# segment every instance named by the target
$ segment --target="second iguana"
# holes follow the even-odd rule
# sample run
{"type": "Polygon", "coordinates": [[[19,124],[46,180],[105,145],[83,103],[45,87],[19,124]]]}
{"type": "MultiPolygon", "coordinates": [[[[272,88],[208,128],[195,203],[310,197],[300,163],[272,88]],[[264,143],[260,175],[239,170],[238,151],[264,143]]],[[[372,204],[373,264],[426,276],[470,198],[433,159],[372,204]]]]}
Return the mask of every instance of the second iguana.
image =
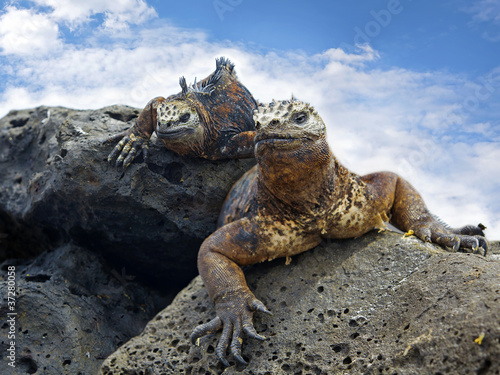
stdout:
{"type": "Polygon", "coordinates": [[[216,70],[206,78],[191,85],[187,85],[185,78],[180,78],[181,92],[167,98],[157,97],[151,100],[142,111],[133,126],[125,132],[110,137],[106,142],[110,142],[121,139],[109,156],[108,161],[118,166],[128,167],[140,151],[147,146],[154,131],[166,148],[182,156],[198,157],[214,160],[253,157],[255,129],[252,112],[257,108],[257,103],[249,91],[237,78],[233,62],[223,57],[216,60],[216,70]]]}

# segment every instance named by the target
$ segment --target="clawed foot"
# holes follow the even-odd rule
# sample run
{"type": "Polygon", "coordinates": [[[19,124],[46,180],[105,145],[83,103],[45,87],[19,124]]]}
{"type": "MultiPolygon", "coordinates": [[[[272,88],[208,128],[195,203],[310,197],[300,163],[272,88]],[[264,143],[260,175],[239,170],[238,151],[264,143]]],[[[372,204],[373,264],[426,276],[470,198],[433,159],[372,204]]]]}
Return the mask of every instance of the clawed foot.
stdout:
{"type": "Polygon", "coordinates": [[[423,223],[416,225],[413,231],[416,236],[425,241],[434,243],[451,248],[455,251],[462,249],[468,252],[478,253],[486,256],[488,245],[483,232],[486,227],[481,224],[474,226],[471,225],[456,229],[449,229],[435,221],[430,223],[423,223]]]}
{"type": "Polygon", "coordinates": [[[107,159],[110,164],[114,163],[116,168],[123,167],[124,170],[130,165],[137,155],[139,151],[143,149],[147,150],[148,139],[140,137],[129,131],[128,131],[115,135],[107,139],[104,143],[110,143],[117,140],[121,138],[120,142],[118,143],[110,154],[107,159]]]}
{"type": "Polygon", "coordinates": [[[217,356],[224,366],[228,367],[229,363],[226,358],[226,353],[228,345],[235,359],[246,366],[247,362],[242,358],[241,349],[243,340],[242,335],[244,331],[247,336],[260,340],[264,340],[267,338],[258,334],[254,328],[252,320],[254,312],[259,311],[269,314],[271,313],[262,302],[258,300],[252,295],[248,296],[226,296],[219,299],[223,302],[215,303],[217,315],[217,317],[207,323],[197,326],[193,331],[190,337],[193,344],[197,345],[200,338],[208,334],[214,333],[222,328],[222,333],[216,349],[217,356]]]}

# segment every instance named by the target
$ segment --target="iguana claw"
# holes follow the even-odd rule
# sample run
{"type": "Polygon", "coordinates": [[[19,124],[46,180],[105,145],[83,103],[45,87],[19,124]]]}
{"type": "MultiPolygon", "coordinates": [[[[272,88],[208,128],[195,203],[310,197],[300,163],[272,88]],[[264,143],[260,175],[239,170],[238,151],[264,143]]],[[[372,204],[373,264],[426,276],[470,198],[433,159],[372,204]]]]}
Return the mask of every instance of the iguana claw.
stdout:
{"type": "Polygon", "coordinates": [[[263,312],[270,315],[271,313],[262,302],[251,296],[253,300],[252,303],[242,302],[246,297],[237,296],[234,298],[226,297],[223,303],[216,304],[216,308],[218,316],[209,322],[198,326],[194,329],[190,337],[192,343],[197,344],[202,336],[216,332],[222,328],[222,333],[216,348],[216,355],[223,365],[227,367],[230,365],[226,358],[226,351],[229,347],[231,353],[236,360],[245,365],[248,364],[242,356],[241,351],[243,340],[242,336],[243,332],[250,337],[262,341],[267,339],[256,332],[252,321],[253,313],[257,311],[263,312]]]}
{"type": "Polygon", "coordinates": [[[472,226],[467,226],[456,229],[451,229],[431,219],[414,224],[415,230],[415,235],[423,240],[435,243],[443,246],[452,248],[455,253],[461,249],[467,252],[482,253],[486,255],[488,246],[484,236],[483,230],[485,227],[481,224],[476,227],[472,226]]]}
{"type": "Polygon", "coordinates": [[[109,155],[107,159],[108,163],[112,164],[114,163],[116,168],[122,167],[125,169],[130,165],[135,158],[138,152],[142,149],[147,147],[148,140],[142,137],[136,136],[133,132],[127,131],[126,132],[110,137],[105,143],[109,143],[117,139],[122,138],[109,155]]]}

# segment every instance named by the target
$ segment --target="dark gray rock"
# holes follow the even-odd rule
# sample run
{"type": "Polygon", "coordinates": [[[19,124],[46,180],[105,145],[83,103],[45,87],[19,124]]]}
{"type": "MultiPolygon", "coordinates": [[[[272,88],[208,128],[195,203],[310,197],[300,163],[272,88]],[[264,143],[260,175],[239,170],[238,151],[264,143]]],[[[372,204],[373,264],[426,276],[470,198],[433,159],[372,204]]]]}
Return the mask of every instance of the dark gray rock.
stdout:
{"type": "Polygon", "coordinates": [[[0,260],[15,257],[31,257],[43,251],[71,241],[101,254],[118,269],[125,267],[127,272],[155,285],[168,288],[183,286],[196,274],[196,256],[200,244],[216,227],[216,220],[223,201],[232,184],[253,164],[254,160],[212,161],[182,158],[167,150],[154,140],[150,146],[150,157],[145,161],[139,156],[125,173],[109,165],[105,160],[115,144],[101,144],[106,137],[129,128],[140,111],[126,106],[113,106],[97,110],[78,110],[43,107],[29,110],[13,111],[0,120],[0,260]]]}
{"type": "Polygon", "coordinates": [[[168,303],[168,299],[163,297],[118,273],[113,277],[100,258],[87,250],[75,246],[67,245],[50,252],[45,252],[32,261],[5,261],[0,270],[0,289],[7,292],[8,276],[8,267],[15,265],[16,296],[14,309],[10,311],[6,293],[1,293],[0,314],[2,316],[0,350],[2,354],[2,374],[87,375],[96,374],[103,360],[121,344],[139,333],[150,318],[168,303]],[[6,364],[11,361],[6,358],[11,340],[15,341],[15,368],[6,364]],[[9,312],[15,312],[15,338],[9,338],[7,334],[12,333],[7,318],[9,312]]]}
{"type": "Polygon", "coordinates": [[[146,327],[142,334],[128,342],[106,360],[101,369],[101,374],[253,374],[419,374],[500,374],[500,267],[498,243],[493,246],[494,253],[485,258],[474,254],[449,253],[415,238],[403,238],[401,234],[372,232],[358,239],[326,242],[314,249],[293,258],[292,264],[287,266],[283,259],[257,265],[245,270],[249,286],[275,315],[255,314],[256,330],[269,338],[265,343],[246,338],[242,355],[250,362],[246,369],[228,356],[233,366],[226,369],[218,362],[214,353],[219,333],[202,339],[199,347],[192,346],[187,338],[194,327],[213,318],[215,311],[199,276],[180,293],[171,305],[157,315],[146,327]]]}

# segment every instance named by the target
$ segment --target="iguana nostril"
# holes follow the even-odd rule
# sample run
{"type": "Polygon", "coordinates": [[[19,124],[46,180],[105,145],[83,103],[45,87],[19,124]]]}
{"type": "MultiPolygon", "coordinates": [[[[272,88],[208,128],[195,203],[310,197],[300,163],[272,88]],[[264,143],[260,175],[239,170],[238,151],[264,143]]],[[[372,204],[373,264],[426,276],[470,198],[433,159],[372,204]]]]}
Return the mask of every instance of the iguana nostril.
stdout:
{"type": "Polygon", "coordinates": [[[279,120],[278,120],[274,119],[276,120],[272,120],[270,124],[273,126],[275,126],[279,124],[279,120]]]}

